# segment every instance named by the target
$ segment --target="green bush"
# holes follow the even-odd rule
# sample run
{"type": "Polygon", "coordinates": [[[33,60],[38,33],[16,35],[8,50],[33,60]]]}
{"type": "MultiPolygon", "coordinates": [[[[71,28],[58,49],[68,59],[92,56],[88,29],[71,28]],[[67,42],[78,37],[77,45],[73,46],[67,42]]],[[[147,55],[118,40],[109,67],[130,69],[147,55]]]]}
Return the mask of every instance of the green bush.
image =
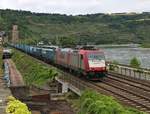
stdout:
{"type": "Polygon", "coordinates": [[[115,60],[113,60],[112,63],[117,65],[118,63],[119,65],[119,62],[115,60]]]}
{"type": "Polygon", "coordinates": [[[54,79],[57,75],[58,74],[54,69],[47,67],[44,65],[38,62],[33,58],[23,53],[16,50],[15,49],[14,54],[12,58],[16,65],[18,70],[20,71],[23,76],[24,80],[25,81],[27,85],[32,85],[32,84],[36,85],[40,85],[44,84],[47,80],[49,80],[53,81],[54,79]]]}
{"type": "Polygon", "coordinates": [[[29,112],[27,105],[26,107],[26,104],[25,104],[11,96],[10,95],[8,99],[9,103],[8,101],[6,109],[6,114],[31,114],[30,110],[29,112]]]}
{"type": "Polygon", "coordinates": [[[80,110],[78,114],[146,114],[146,113],[138,111],[138,110],[130,108],[126,108],[121,105],[112,97],[103,95],[93,91],[85,91],[82,95],[79,102],[80,106],[80,110]]]}
{"type": "Polygon", "coordinates": [[[130,66],[136,68],[140,68],[141,63],[140,62],[135,56],[134,58],[132,58],[130,62],[130,66]]]}

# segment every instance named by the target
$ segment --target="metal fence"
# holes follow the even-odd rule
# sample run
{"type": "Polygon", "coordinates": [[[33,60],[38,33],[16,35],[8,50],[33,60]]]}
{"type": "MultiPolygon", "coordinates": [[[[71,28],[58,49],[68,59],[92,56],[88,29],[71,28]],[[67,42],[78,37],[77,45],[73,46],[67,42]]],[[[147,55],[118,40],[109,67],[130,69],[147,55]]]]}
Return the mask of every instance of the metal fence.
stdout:
{"type": "Polygon", "coordinates": [[[86,90],[88,88],[86,82],[85,82],[82,80],[76,77],[71,75],[71,74],[63,72],[62,71],[61,76],[57,77],[61,80],[63,80],[63,81],[68,83],[70,87],[71,86],[72,86],[76,88],[80,91],[81,94],[82,92],[82,91],[86,90]]]}
{"type": "Polygon", "coordinates": [[[138,69],[125,66],[118,65],[114,64],[110,64],[109,66],[109,70],[112,72],[114,72],[120,74],[124,76],[128,76],[139,79],[144,80],[150,80],[150,71],[148,70],[142,69],[138,69]]]}

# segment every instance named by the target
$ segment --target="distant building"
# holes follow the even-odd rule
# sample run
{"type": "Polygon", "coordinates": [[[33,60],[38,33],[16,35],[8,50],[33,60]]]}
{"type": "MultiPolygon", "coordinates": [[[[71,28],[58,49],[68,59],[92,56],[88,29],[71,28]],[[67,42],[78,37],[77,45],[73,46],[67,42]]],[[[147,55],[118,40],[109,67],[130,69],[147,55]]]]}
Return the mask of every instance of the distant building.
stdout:
{"type": "Polygon", "coordinates": [[[122,16],[127,15],[136,15],[138,13],[133,12],[127,13],[129,12],[124,12],[122,13],[112,13],[109,15],[115,15],[113,16],[118,15],[122,16]]]}
{"type": "Polygon", "coordinates": [[[143,12],[143,14],[148,14],[149,16],[150,12],[143,12]]]}
{"type": "Polygon", "coordinates": [[[17,43],[19,40],[19,36],[18,25],[13,25],[12,34],[12,41],[13,43],[17,43]]]}
{"type": "Polygon", "coordinates": [[[45,42],[41,41],[37,43],[37,46],[41,46],[45,44],[43,43],[45,42]]]}

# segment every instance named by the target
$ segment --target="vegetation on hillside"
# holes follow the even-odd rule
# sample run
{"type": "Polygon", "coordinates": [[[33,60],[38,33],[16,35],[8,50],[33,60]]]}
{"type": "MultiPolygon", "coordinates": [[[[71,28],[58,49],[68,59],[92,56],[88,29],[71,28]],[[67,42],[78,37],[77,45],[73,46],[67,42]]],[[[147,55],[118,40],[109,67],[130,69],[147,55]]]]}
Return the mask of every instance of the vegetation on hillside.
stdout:
{"type": "MultiPolygon", "coordinates": [[[[120,44],[125,43],[145,43],[150,42],[150,13],[135,14],[123,15],[111,15],[99,13],[100,14],[83,15],[71,16],[56,14],[52,14],[34,13],[27,11],[18,11],[10,10],[6,9],[8,10],[0,10],[0,30],[5,30],[10,37],[11,34],[12,24],[16,24],[19,25],[20,34],[21,42],[34,44],[42,40],[45,42],[51,42],[54,44],[58,43],[59,44],[64,43],[60,41],[64,38],[72,38],[74,39],[73,44],[88,44],[89,42],[92,44],[105,44],[116,43],[120,44]]],[[[72,41],[68,43],[72,43],[72,41]]]]}
{"type": "Polygon", "coordinates": [[[49,81],[53,81],[56,76],[57,76],[57,72],[53,69],[46,66],[42,64],[37,62],[36,60],[25,54],[19,51],[15,50],[13,54],[12,58],[16,65],[18,70],[20,71],[23,76],[24,80],[25,81],[27,85],[34,85],[39,86],[43,84],[45,84],[45,82],[49,80],[49,81]]]}
{"type": "Polygon", "coordinates": [[[146,114],[146,113],[138,111],[138,110],[132,108],[128,108],[124,107],[117,102],[113,97],[103,95],[93,91],[85,91],[82,95],[79,101],[80,110],[78,114],[146,114]]]}

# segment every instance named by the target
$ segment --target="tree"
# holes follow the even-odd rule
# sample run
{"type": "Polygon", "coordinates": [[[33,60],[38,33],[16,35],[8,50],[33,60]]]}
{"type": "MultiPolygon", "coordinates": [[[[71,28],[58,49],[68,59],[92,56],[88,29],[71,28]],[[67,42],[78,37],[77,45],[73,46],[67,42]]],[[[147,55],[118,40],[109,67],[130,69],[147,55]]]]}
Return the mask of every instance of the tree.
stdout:
{"type": "Polygon", "coordinates": [[[76,39],[73,37],[61,37],[59,40],[60,43],[62,47],[74,47],[76,44],[76,39]]]}
{"type": "Polygon", "coordinates": [[[140,68],[141,63],[140,62],[136,57],[133,57],[130,62],[130,66],[137,68],[140,68]]]}

